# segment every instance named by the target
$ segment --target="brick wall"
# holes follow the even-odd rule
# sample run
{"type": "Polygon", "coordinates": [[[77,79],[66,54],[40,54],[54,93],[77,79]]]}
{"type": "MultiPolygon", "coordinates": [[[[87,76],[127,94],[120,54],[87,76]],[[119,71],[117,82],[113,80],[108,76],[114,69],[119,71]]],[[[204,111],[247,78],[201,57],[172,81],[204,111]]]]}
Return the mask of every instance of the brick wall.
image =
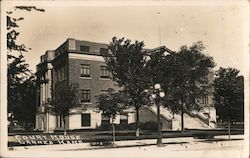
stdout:
{"type": "Polygon", "coordinates": [[[109,88],[117,89],[114,84],[116,83],[111,80],[112,79],[106,79],[100,78],[100,67],[104,65],[105,65],[105,63],[100,61],[95,61],[79,59],[69,59],[69,83],[78,83],[79,85],[79,89],[89,89],[91,94],[91,105],[93,105],[93,108],[96,104],[96,96],[99,95],[100,95],[101,90],[105,90],[109,88]],[[90,66],[90,78],[82,77],[80,77],[80,72],[81,64],[89,64],[90,66]]]}

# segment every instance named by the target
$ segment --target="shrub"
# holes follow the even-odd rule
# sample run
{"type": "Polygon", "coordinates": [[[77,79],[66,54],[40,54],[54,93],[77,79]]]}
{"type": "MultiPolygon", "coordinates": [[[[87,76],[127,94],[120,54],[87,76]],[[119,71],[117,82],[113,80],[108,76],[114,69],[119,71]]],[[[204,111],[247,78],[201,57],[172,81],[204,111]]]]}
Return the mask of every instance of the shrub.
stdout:
{"type": "Polygon", "coordinates": [[[127,130],[136,130],[136,123],[130,123],[132,124],[128,124],[127,128],[129,129],[127,130]]]}
{"type": "Polygon", "coordinates": [[[106,131],[110,131],[112,128],[112,124],[108,122],[102,122],[101,125],[96,128],[96,130],[106,131]]]}
{"type": "Polygon", "coordinates": [[[140,127],[142,130],[157,131],[157,126],[158,128],[157,122],[152,121],[148,121],[144,123],[140,123],[140,127]]]}
{"type": "MultiPolygon", "coordinates": [[[[148,122],[140,123],[140,129],[143,130],[153,131],[157,131],[157,122],[151,121],[146,121],[148,122]]],[[[115,124],[115,130],[119,131],[126,130],[136,130],[136,123],[132,123],[130,124],[115,124]]],[[[112,130],[112,124],[108,122],[102,122],[101,126],[97,127],[96,130],[104,131],[108,131],[112,130]]]]}
{"type": "Polygon", "coordinates": [[[136,123],[133,123],[129,124],[118,124],[115,126],[116,130],[136,130],[136,123]]]}

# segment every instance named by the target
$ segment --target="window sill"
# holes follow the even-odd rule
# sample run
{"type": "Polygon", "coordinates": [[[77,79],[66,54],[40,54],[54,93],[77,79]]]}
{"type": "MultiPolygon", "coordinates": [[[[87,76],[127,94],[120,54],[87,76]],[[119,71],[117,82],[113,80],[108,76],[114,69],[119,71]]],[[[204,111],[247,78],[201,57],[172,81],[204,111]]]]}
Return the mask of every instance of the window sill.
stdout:
{"type": "Polygon", "coordinates": [[[101,78],[100,76],[99,80],[111,80],[111,78],[101,78]]]}
{"type": "Polygon", "coordinates": [[[80,77],[78,78],[85,79],[92,79],[92,77],[80,77]]]}

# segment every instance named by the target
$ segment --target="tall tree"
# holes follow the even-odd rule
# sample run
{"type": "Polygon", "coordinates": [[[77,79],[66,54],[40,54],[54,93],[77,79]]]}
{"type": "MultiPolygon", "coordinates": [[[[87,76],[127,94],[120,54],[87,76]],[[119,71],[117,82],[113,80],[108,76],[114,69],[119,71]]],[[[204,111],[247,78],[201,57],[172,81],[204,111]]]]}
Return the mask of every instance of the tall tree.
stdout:
{"type": "Polygon", "coordinates": [[[107,117],[111,119],[112,124],[113,138],[113,145],[115,148],[115,130],[114,121],[117,115],[123,113],[123,111],[126,107],[126,104],[124,104],[124,99],[122,95],[122,93],[116,92],[115,93],[113,89],[109,89],[107,94],[103,94],[98,97],[98,101],[97,108],[102,111],[102,114],[107,117]]]}
{"type": "Polygon", "coordinates": [[[65,81],[64,83],[60,83],[56,85],[54,95],[55,93],[55,96],[52,101],[49,102],[50,107],[48,107],[49,112],[58,115],[62,118],[64,127],[64,133],[66,136],[66,117],[69,116],[70,112],[70,109],[79,106],[79,85],[77,84],[72,84],[68,85],[65,81]]]}
{"type": "MultiPolygon", "coordinates": [[[[14,119],[26,124],[26,126],[28,122],[34,122],[35,116],[35,96],[34,98],[36,89],[34,74],[31,73],[29,66],[25,61],[23,54],[24,52],[28,52],[30,49],[24,44],[16,42],[20,33],[17,28],[19,27],[18,22],[24,19],[23,17],[15,18],[12,11],[8,11],[6,19],[7,19],[7,51],[8,71],[7,75],[8,79],[8,113],[12,114],[11,118],[14,117],[14,119]],[[29,113],[27,116],[27,112],[29,113]]],[[[40,11],[44,11],[43,9],[39,9],[34,6],[16,6],[15,9],[23,9],[28,11],[35,10],[40,11]]]]}
{"type": "Polygon", "coordinates": [[[215,90],[214,93],[214,97],[216,110],[218,117],[219,115],[219,120],[223,121],[224,122],[228,122],[229,138],[230,140],[230,126],[231,122],[243,122],[244,120],[244,80],[243,76],[239,75],[239,70],[238,70],[234,68],[224,68],[220,67],[220,68],[216,73],[216,77],[214,83],[215,90]]]}
{"type": "Polygon", "coordinates": [[[131,43],[131,41],[127,39],[121,38],[123,39],[118,39],[114,37],[108,47],[111,51],[107,54],[104,54],[105,60],[109,70],[112,74],[112,78],[123,90],[130,98],[130,105],[135,108],[136,112],[136,123],[137,127],[136,132],[136,136],[139,136],[139,109],[141,106],[146,104],[145,99],[145,94],[143,93],[144,89],[148,88],[147,81],[148,80],[144,70],[146,52],[143,51],[144,43],[142,42],[135,41],[135,43],[131,43]]]}
{"type": "MultiPolygon", "coordinates": [[[[10,97],[16,97],[14,106],[11,111],[13,112],[15,119],[22,123],[25,128],[26,129],[30,129],[31,127],[34,128],[28,124],[34,125],[35,124],[36,104],[36,99],[35,101],[36,95],[36,87],[35,76],[31,76],[31,77],[27,79],[19,85],[15,87],[16,89],[14,95],[10,97]]],[[[12,93],[13,94],[8,94],[10,95],[14,94],[12,93]]]]}
{"type": "Polygon", "coordinates": [[[184,131],[184,112],[195,110],[199,110],[203,107],[195,100],[203,94],[211,94],[211,84],[209,76],[211,72],[215,65],[213,58],[208,56],[203,53],[205,48],[202,42],[195,42],[192,46],[188,47],[183,45],[178,52],[167,56],[165,58],[161,63],[160,69],[162,70],[160,80],[159,78],[159,83],[161,83],[164,90],[166,94],[165,100],[165,104],[172,112],[177,113],[181,112],[181,130],[184,131]]]}
{"type": "Polygon", "coordinates": [[[8,63],[8,72],[7,70],[8,76],[8,112],[13,112],[14,109],[20,104],[21,104],[22,99],[20,95],[24,92],[21,91],[24,89],[20,88],[27,78],[28,79],[30,75],[30,71],[28,68],[28,64],[26,64],[23,56],[21,54],[19,57],[15,57],[12,62],[8,63]]]}
{"type": "MultiPolygon", "coordinates": [[[[23,52],[27,52],[32,48],[27,47],[25,44],[19,43],[17,41],[19,34],[20,36],[20,31],[19,33],[17,27],[18,29],[19,25],[18,22],[25,19],[22,17],[17,17],[19,18],[14,17],[13,12],[14,11],[8,11],[7,14],[7,18],[6,16],[7,22],[7,47],[8,59],[11,59],[13,56],[14,58],[20,55],[22,55],[23,52]]],[[[28,11],[36,10],[37,11],[43,12],[46,10],[38,8],[34,6],[16,6],[15,9],[16,11],[16,9],[28,11]]]]}

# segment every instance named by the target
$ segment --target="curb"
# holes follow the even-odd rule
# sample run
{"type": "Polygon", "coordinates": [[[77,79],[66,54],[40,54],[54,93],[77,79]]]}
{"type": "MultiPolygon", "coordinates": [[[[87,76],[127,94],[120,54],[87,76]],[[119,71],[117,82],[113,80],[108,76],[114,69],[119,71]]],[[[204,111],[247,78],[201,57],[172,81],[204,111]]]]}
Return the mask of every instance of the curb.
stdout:
{"type": "MultiPolygon", "coordinates": [[[[75,150],[73,151],[82,150],[91,150],[112,149],[122,148],[137,147],[142,147],[156,145],[156,140],[154,139],[146,139],[142,140],[130,140],[116,141],[116,145],[114,148],[113,145],[101,146],[92,146],[88,143],[72,144],[62,144],[46,145],[26,146],[18,146],[8,147],[8,149],[12,151],[33,150],[40,150],[61,151],[66,151],[75,150]]],[[[175,139],[177,138],[163,138],[162,140],[164,141],[163,144],[168,145],[173,145],[180,144],[182,147],[183,143],[185,145],[199,142],[202,143],[224,142],[229,141],[225,135],[223,136],[216,136],[216,138],[212,139],[195,139],[192,137],[178,138],[178,140],[175,139]]],[[[230,141],[235,141],[244,140],[244,135],[233,135],[235,136],[231,136],[231,140],[230,141]]]]}

